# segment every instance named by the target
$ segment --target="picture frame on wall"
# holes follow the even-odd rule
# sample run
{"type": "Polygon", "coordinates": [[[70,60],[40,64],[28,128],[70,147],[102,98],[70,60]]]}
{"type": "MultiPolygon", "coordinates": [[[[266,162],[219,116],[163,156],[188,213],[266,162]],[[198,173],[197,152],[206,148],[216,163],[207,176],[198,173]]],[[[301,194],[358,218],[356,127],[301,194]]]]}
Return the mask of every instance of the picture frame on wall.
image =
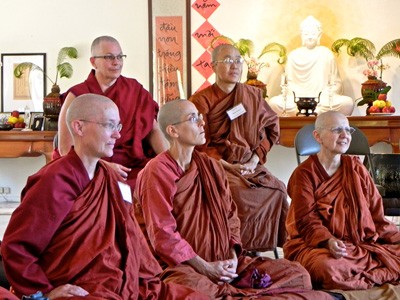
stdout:
{"type": "Polygon", "coordinates": [[[46,82],[45,78],[46,66],[46,53],[3,53],[1,57],[1,112],[10,112],[14,110],[24,111],[25,107],[27,107],[32,111],[43,112],[43,100],[46,90],[46,82]],[[24,62],[29,62],[34,64],[41,68],[42,71],[35,69],[27,69],[19,79],[14,76],[14,70],[17,65],[24,62]]]}
{"type": "Polygon", "coordinates": [[[30,118],[30,123],[29,128],[33,130],[34,131],[42,131],[44,128],[44,124],[45,120],[44,117],[43,112],[32,112],[30,118]]]}
{"type": "Polygon", "coordinates": [[[171,100],[178,99],[187,99],[191,94],[191,69],[190,8],[190,0],[148,0],[149,40],[149,62],[150,68],[149,77],[149,90],[153,97],[160,106],[171,100]]]}

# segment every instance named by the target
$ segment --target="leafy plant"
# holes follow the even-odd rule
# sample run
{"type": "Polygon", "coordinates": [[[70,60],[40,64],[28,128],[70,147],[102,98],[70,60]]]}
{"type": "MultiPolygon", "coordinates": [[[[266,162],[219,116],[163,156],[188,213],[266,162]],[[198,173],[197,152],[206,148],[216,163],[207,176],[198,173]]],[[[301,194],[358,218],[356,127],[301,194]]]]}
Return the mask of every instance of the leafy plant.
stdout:
{"type": "MultiPolygon", "coordinates": [[[[356,37],[350,40],[346,39],[338,39],[332,44],[331,49],[333,52],[339,55],[341,47],[347,47],[347,55],[354,57],[360,56],[366,60],[369,70],[364,70],[364,74],[368,75],[371,70],[376,74],[375,66],[380,72],[379,78],[382,79],[382,73],[388,66],[383,65],[382,58],[390,56],[400,58],[400,39],[395,39],[387,43],[376,53],[375,45],[370,40],[358,37],[356,37]]],[[[365,90],[362,97],[356,100],[358,107],[369,103],[377,99],[378,94],[387,94],[392,87],[388,86],[378,91],[370,90],[365,90]]]]}
{"type": "Polygon", "coordinates": [[[380,90],[378,92],[373,90],[365,90],[364,93],[364,97],[363,97],[356,99],[357,105],[358,106],[362,106],[362,105],[370,103],[377,99],[379,94],[386,94],[391,90],[391,86],[387,86],[380,90]]]}
{"type": "MultiPolygon", "coordinates": [[[[254,42],[248,39],[241,39],[236,42],[230,38],[222,35],[214,38],[211,42],[211,48],[214,48],[221,44],[230,44],[234,46],[238,49],[240,54],[246,59],[247,58],[249,59],[253,57],[254,51],[255,45],[254,47],[254,42]]],[[[263,49],[260,54],[257,58],[257,60],[266,54],[274,52],[278,54],[278,58],[277,63],[281,64],[285,63],[287,58],[287,52],[286,48],[282,45],[276,42],[272,42],[267,44],[263,49]]]]}
{"type": "Polygon", "coordinates": [[[376,49],[374,43],[367,39],[358,37],[356,37],[350,40],[346,39],[338,39],[332,44],[331,49],[335,54],[340,54],[340,50],[343,46],[347,47],[347,54],[354,57],[359,56],[364,58],[367,62],[370,60],[380,60],[380,78],[382,78],[382,73],[384,66],[382,63],[382,57],[392,56],[400,58],[400,39],[396,39],[391,41],[387,43],[380,49],[375,56],[376,49]]]}
{"type": "Polygon", "coordinates": [[[53,85],[57,85],[58,79],[63,77],[67,78],[71,78],[73,72],[73,68],[70,63],[65,61],[67,58],[71,58],[76,59],[78,55],[77,49],[73,47],[64,47],[60,49],[58,55],[56,69],[56,76],[54,81],[46,74],[42,68],[35,64],[30,62],[25,62],[18,64],[14,70],[14,76],[20,79],[25,70],[29,69],[30,71],[37,70],[41,71],[53,84],[53,85]]]}

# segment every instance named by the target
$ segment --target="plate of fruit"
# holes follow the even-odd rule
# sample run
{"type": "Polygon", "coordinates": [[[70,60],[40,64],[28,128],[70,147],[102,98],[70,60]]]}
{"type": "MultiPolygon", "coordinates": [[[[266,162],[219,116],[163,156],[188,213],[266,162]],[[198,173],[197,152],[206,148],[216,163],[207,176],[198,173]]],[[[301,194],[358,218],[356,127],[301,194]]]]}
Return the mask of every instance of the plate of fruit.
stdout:
{"type": "Polygon", "coordinates": [[[24,117],[20,115],[19,111],[15,110],[13,111],[12,111],[10,116],[7,120],[7,123],[5,124],[10,124],[12,127],[12,129],[16,129],[21,130],[26,126],[25,122],[24,117]]]}
{"type": "Polygon", "coordinates": [[[368,111],[370,115],[376,115],[385,116],[394,114],[396,110],[394,106],[392,106],[391,100],[387,100],[387,95],[385,94],[379,94],[376,100],[374,100],[371,107],[369,107],[368,111]]]}

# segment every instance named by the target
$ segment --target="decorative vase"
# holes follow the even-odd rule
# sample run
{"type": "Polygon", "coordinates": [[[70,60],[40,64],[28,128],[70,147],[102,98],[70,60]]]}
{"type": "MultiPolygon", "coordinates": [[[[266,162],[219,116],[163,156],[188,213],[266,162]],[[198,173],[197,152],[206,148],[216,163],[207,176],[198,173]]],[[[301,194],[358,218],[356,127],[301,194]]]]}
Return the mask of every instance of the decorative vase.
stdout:
{"type": "Polygon", "coordinates": [[[248,72],[247,75],[247,79],[244,83],[262,89],[263,93],[263,97],[266,98],[267,96],[267,85],[261,81],[257,79],[258,75],[257,73],[253,72],[248,72]]]}
{"type": "Polygon", "coordinates": [[[51,89],[51,93],[49,93],[45,98],[44,96],[43,105],[43,109],[44,115],[46,118],[45,126],[45,130],[53,131],[57,131],[58,129],[58,119],[61,108],[60,89],[58,85],[53,85],[51,89]]]}
{"type": "Polygon", "coordinates": [[[369,109],[371,105],[372,107],[372,103],[377,97],[377,93],[378,93],[385,88],[387,84],[381,80],[374,76],[368,76],[368,80],[362,83],[361,86],[361,92],[363,99],[368,101],[367,105],[368,105],[366,112],[367,115],[369,115],[369,109]]]}

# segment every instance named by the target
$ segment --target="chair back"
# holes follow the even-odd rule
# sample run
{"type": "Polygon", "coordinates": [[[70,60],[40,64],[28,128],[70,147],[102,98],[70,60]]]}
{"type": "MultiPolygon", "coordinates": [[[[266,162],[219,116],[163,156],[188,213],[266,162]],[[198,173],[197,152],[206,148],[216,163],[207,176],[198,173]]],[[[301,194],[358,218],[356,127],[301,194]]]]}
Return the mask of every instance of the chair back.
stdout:
{"type": "Polygon", "coordinates": [[[301,156],[307,156],[318,153],[320,150],[320,146],[318,142],[314,139],[312,132],[313,132],[315,127],[314,124],[310,124],[302,127],[296,134],[294,142],[297,160],[298,164],[302,163],[301,162],[301,156]]]}
{"type": "Polygon", "coordinates": [[[364,155],[364,164],[370,172],[371,175],[374,181],[375,182],[376,182],[375,173],[375,167],[373,162],[371,153],[370,148],[368,143],[368,139],[364,133],[357,127],[356,126],[352,126],[355,130],[355,131],[352,135],[352,140],[348,150],[347,150],[346,154],[355,155],[364,155]]]}

